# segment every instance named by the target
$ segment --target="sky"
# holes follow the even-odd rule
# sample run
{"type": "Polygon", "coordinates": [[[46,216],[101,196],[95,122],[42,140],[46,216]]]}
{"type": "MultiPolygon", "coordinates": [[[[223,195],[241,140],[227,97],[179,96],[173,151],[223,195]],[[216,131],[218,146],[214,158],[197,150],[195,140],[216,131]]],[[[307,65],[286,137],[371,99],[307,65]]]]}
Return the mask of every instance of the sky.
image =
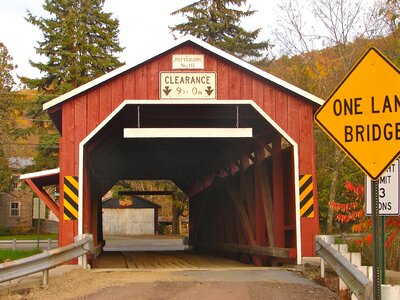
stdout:
{"type": "MultiPolygon", "coordinates": [[[[126,48],[120,56],[121,60],[128,63],[149,57],[149,53],[157,53],[158,49],[165,49],[174,42],[168,27],[181,23],[184,19],[179,16],[171,16],[170,13],[191,3],[196,0],[147,0],[143,1],[131,0],[105,0],[104,11],[113,13],[113,17],[119,19],[119,37],[120,45],[126,48]]],[[[29,65],[29,60],[36,62],[45,59],[36,54],[34,47],[38,46],[37,42],[43,40],[41,32],[37,27],[29,23],[25,19],[28,10],[35,16],[47,16],[42,7],[44,0],[0,0],[0,40],[7,48],[9,53],[13,58],[12,62],[18,66],[13,75],[32,77],[40,77],[40,73],[29,65]]],[[[267,41],[271,36],[270,32],[273,24],[274,11],[278,0],[248,0],[248,4],[257,11],[253,16],[243,19],[243,27],[253,30],[259,28],[263,28],[258,39],[267,41]]]]}

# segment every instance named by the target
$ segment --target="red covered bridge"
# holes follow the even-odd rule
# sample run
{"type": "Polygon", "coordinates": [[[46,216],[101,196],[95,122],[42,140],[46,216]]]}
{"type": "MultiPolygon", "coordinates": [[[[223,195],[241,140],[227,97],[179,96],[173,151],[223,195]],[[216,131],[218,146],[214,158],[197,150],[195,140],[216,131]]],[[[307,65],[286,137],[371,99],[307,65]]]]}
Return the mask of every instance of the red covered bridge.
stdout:
{"type": "Polygon", "coordinates": [[[315,154],[313,132],[313,112],[322,104],[322,100],[220,50],[190,36],[176,43],[170,48],[133,65],[121,67],[43,105],[60,132],[60,168],[21,176],[60,219],[59,245],[70,244],[76,234],[93,233],[97,254],[101,253],[103,242],[101,211],[101,197],[120,179],[139,180],[170,179],[189,196],[190,239],[196,248],[262,265],[289,260],[299,263],[302,256],[312,256],[314,252],[314,236],[319,233],[315,154]],[[42,187],[56,182],[60,185],[60,202],[55,202],[42,187]]]}

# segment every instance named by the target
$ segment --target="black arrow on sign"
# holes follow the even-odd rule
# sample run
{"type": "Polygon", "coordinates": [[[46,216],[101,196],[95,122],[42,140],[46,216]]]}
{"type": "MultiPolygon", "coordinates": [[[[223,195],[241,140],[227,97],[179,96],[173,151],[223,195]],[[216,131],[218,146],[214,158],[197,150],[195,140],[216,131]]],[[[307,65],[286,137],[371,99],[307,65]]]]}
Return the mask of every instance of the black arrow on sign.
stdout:
{"type": "Polygon", "coordinates": [[[207,92],[208,96],[210,96],[214,90],[215,89],[211,89],[211,85],[210,87],[209,85],[205,91],[207,92]]]}
{"type": "Polygon", "coordinates": [[[169,86],[165,86],[165,89],[163,90],[165,93],[167,97],[169,94],[172,90],[173,89],[169,89],[169,86]]]}

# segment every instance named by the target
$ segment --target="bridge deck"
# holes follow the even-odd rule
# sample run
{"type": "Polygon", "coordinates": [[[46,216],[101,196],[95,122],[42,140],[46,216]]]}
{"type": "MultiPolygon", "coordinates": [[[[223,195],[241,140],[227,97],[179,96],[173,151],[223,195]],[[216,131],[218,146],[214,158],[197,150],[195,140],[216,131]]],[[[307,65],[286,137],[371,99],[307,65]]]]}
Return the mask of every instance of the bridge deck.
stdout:
{"type": "Polygon", "coordinates": [[[254,266],[244,264],[234,260],[204,254],[200,254],[182,251],[170,251],[166,252],[152,251],[135,251],[131,252],[123,251],[115,251],[111,252],[105,252],[98,258],[96,260],[94,267],[99,268],[119,268],[142,269],[201,269],[234,268],[245,268],[254,267],[254,266]]]}

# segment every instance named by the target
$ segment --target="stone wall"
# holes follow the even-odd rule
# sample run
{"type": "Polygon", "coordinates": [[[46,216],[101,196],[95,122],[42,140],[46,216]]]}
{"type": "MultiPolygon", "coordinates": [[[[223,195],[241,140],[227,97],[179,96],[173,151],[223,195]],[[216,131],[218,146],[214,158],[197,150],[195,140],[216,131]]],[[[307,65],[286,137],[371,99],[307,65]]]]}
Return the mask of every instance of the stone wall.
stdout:
{"type": "Polygon", "coordinates": [[[0,228],[5,229],[10,229],[17,232],[24,232],[28,231],[32,229],[32,192],[23,190],[15,190],[8,193],[0,193],[0,228]],[[18,203],[19,209],[19,215],[12,216],[10,211],[11,203],[18,203]]]}

